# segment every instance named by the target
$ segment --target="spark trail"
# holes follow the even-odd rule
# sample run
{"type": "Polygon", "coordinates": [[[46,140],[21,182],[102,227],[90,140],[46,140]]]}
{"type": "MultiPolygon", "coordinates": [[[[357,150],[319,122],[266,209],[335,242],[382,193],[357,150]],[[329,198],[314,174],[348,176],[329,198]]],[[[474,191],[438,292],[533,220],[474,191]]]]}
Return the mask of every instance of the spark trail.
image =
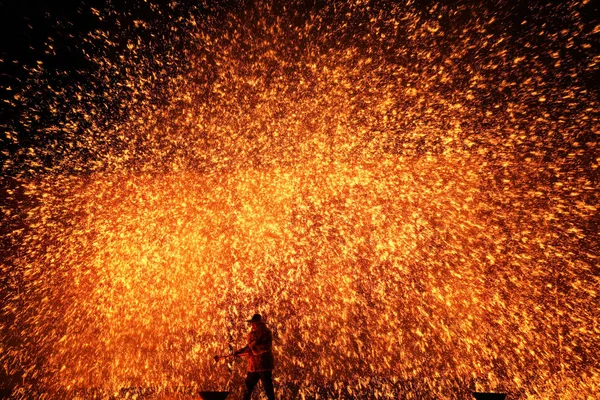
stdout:
{"type": "MultiPolygon", "coordinates": [[[[499,2],[493,7],[453,4],[395,6],[380,2],[358,1],[331,5],[314,2],[202,5],[146,3],[126,11],[115,8],[85,10],[98,18],[98,28],[76,37],[89,69],[52,71],[41,61],[29,69],[29,80],[8,104],[23,111],[3,139],[4,245],[0,359],[6,374],[19,382],[15,393],[56,397],[88,393],[109,397],[125,387],[149,387],[166,392],[180,388],[223,389],[231,378],[211,357],[243,342],[244,320],[256,310],[265,314],[276,334],[276,386],[281,398],[463,398],[470,389],[507,391],[515,398],[592,398],[600,393],[598,229],[598,99],[589,82],[598,70],[598,25],[585,14],[591,6],[582,1],[552,7],[499,2]]],[[[231,379],[239,383],[242,365],[231,379]]]]}

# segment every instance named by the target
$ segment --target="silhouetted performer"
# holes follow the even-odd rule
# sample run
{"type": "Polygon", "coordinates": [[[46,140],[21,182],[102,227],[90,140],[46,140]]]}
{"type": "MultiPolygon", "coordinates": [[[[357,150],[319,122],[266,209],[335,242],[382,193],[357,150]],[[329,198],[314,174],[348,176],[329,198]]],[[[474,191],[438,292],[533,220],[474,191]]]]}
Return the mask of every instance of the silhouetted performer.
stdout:
{"type": "Polygon", "coordinates": [[[245,355],[248,359],[248,370],[245,382],[246,389],[244,393],[243,400],[250,400],[254,389],[259,380],[262,380],[262,385],[269,400],[275,400],[274,388],[272,378],[272,371],[274,367],[274,359],[272,351],[272,333],[266,325],[260,314],[254,314],[252,318],[247,321],[252,327],[248,335],[248,344],[243,348],[233,353],[236,355],[245,355]]]}

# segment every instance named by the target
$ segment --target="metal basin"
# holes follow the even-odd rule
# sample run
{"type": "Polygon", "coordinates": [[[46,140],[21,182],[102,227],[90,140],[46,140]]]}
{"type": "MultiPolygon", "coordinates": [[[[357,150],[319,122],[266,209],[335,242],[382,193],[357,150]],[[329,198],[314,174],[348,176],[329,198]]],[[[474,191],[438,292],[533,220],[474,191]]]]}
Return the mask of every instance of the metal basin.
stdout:
{"type": "Polygon", "coordinates": [[[504,400],[506,397],[506,393],[502,393],[482,392],[473,392],[473,396],[474,396],[476,400],[504,400]]]}
{"type": "Polygon", "coordinates": [[[228,396],[230,392],[210,391],[201,391],[200,393],[199,391],[199,396],[204,400],[225,400],[228,396]]]}

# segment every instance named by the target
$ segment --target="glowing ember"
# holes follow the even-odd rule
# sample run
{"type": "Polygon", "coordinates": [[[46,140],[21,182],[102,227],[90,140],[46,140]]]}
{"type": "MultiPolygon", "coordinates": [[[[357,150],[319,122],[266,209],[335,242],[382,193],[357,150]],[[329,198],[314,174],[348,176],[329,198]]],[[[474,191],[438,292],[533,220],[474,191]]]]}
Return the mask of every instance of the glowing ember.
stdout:
{"type": "Polygon", "coordinates": [[[275,337],[276,363],[275,380],[279,398],[465,398],[470,390],[507,392],[514,398],[592,398],[600,394],[599,221],[598,94],[590,88],[600,62],[596,47],[600,28],[587,16],[594,8],[585,1],[561,5],[504,10],[508,7],[392,5],[366,1],[329,5],[300,1],[283,7],[265,1],[255,5],[141,5],[133,10],[84,10],[95,18],[97,27],[75,38],[86,66],[57,71],[40,62],[28,67],[29,78],[6,104],[21,113],[6,131],[2,149],[3,218],[0,362],[20,397],[131,396],[124,388],[145,388],[154,392],[233,389],[241,388],[243,365],[215,364],[212,357],[244,344],[245,319],[256,311],[266,315],[275,337]]]}

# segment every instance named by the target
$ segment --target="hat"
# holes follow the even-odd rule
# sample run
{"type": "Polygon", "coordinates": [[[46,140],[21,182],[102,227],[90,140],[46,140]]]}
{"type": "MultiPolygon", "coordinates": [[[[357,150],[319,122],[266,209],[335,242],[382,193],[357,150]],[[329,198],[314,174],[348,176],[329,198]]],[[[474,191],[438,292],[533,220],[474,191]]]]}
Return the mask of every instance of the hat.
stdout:
{"type": "Polygon", "coordinates": [[[254,314],[251,319],[247,320],[248,323],[257,322],[262,322],[262,318],[260,314],[256,313],[258,314],[254,314]]]}

